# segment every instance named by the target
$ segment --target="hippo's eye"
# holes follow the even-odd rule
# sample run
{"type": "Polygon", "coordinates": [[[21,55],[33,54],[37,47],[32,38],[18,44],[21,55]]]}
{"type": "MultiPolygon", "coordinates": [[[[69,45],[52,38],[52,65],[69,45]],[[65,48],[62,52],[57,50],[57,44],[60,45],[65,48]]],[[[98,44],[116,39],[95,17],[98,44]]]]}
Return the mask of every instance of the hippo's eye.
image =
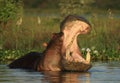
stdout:
{"type": "Polygon", "coordinates": [[[86,30],[90,28],[88,27],[87,27],[86,30]]]}

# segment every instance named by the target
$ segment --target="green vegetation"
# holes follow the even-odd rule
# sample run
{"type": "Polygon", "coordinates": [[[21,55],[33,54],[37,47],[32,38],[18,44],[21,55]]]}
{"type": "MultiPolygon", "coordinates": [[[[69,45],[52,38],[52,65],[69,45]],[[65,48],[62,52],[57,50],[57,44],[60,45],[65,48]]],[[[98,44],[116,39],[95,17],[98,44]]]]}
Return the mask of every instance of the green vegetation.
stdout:
{"type": "Polygon", "coordinates": [[[22,15],[22,4],[21,0],[16,0],[18,1],[12,0],[0,0],[0,28],[1,26],[0,30],[4,29],[8,27],[9,27],[10,23],[14,21],[15,19],[20,18],[18,17],[22,15]]]}
{"type": "MultiPolygon", "coordinates": [[[[120,60],[120,28],[119,30],[120,24],[119,25],[120,19],[119,14],[120,12],[117,10],[112,10],[108,8],[107,10],[105,9],[99,9],[96,7],[90,6],[95,2],[88,2],[92,4],[88,5],[87,1],[83,6],[83,2],[80,2],[74,5],[75,2],[73,2],[78,0],[66,0],[72,2],[64,2],[64,0],[62,0],[59,3],[60,11],[59,12],[58,6],[54,6],[58,8],[50,8],[46,7],[46,9],[39,8],[33,9],[25,9],[23,14],[22,16],[22,10],[18,11],[21,12],[21,13],[16,12],[15,15],[10,13],[10,19],[6,21],[9,22],[7,25],[7,28],[3,28],[5,27],[1,25],[0,28],[0,61],[6,61],[15,59],[31,51],[35,51],[42,52],[45,48],[43,45],[44,42],[48,42],[50,39],[52,35],[52,33],[60,31],[59,30],[59,26],[60,22],[66,15],[71,14],[76,14],[81,15],[87,18],[90,22],[92,26],[91,33],[90,33],[86,35],[80,35],[78,39],[80,47],[83,54],[84,56],[86,53],[86,49],[90,49],[91,51],[92,60],[120,60]],[[82,3],[80,7],[77,6],[81,3],[82,3]],[[70,5],[66,5],[67,3],[71,3],[70,5]],[[9,21],[13,20],[10,23],[9,21]],[[74,11],[71,10],[75,9],[74,10],[74,11]]],[[[1,16],[1,11],[0,13],[0,18],[1,16]]],[[[2,17],[5,19],[6,19],[6,17],[2,17]]],[[[22,9],[22,7],[19,8],[22,9]]],[[[1,7],[0,10],[2,10],[1,7]]],[[[18,7],[17,11],[19,9],[18,7]]],[[[4,22],[2,21],[0,21],[0,22],[4,22]]],[[[20,0],[15,0],[18,1],[20,0]]],[[[98,1],[100,0],[95,0],[98,1]]],[[[7,0],[9,1],[11,0],[7,0]]]]}
{"type": "Polygon", "coordinates": [[[101,60],[120,60],[120,33],[119,33],[120,31],[119,26],[120,28],[119,20],[120,22],[120,18],[118,18],[112,17],[111,12],[110,14],[110,10],[108,13],[109,14],[104,17],[98,17],[97,15],[90,18],[89,16],[89,20],[91,21],[93,28],[92,26],[92,30],[90,34],[84,36],[80,36],[79,40],[82,42],[79,42],[80,46],[84,48],[90,48],[92,50],[91,53],[92,58],[96,60],[98,59],[101,60]],[[96,49],[98,53],[96,54],[94,54],[94,52],[96,49]],[[94,47],[95,49],[93,50],[92,48],[94,47]]]}

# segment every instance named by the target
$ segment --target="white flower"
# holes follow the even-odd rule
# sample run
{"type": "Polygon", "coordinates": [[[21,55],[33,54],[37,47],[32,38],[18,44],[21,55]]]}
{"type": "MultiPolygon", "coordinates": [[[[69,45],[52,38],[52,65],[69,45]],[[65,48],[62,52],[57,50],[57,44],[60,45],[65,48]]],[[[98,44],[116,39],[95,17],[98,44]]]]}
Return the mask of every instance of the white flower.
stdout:
{"type": "Polygon", "coordinates": [[[80,49],[83,51],[85,51],[85,48],[80,49]]]}
{"type": "Polygon", "coordinates": [[[90,48],[87,48],[86,51],[89,52],[91,51],[90,48]]]}
{"type": "Polygon", "coordinates": [[[96,50],[93,51],[94,54],[98,54],[98,51],[96,50]]]}

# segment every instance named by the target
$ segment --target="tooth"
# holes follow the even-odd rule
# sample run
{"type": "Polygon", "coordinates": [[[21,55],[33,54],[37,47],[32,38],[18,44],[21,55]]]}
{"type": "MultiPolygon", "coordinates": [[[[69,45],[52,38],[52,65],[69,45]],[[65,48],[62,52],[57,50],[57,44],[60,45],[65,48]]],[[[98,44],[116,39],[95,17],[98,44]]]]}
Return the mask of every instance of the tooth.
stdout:
{"type": "Polygon", "coordinates": [[[91,57],[90,52],[87,52],[86,56],[86,60],[89,64],[90,62],[91,57]]]}
{"type": "Polygon", "coordinates": [[[68,50],[66,50],[66,56],[65,56],[67,60],[69,59],[70,51],[68,50]]]}

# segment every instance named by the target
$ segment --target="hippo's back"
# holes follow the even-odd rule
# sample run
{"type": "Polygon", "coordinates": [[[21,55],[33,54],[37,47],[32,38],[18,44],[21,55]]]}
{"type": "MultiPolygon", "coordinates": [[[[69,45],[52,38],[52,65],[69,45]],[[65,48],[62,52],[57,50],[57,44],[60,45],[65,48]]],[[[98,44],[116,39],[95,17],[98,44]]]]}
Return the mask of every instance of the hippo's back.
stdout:
{"type": "Polygon", "coordinates": [[[8,67],[12,68],[16,68],[29,69],[33,69],[34,70],[36,66],[37,61],[42,57],[42,53],[35,52],[31,52],[17,59],[8,65],[8,67]]]}

